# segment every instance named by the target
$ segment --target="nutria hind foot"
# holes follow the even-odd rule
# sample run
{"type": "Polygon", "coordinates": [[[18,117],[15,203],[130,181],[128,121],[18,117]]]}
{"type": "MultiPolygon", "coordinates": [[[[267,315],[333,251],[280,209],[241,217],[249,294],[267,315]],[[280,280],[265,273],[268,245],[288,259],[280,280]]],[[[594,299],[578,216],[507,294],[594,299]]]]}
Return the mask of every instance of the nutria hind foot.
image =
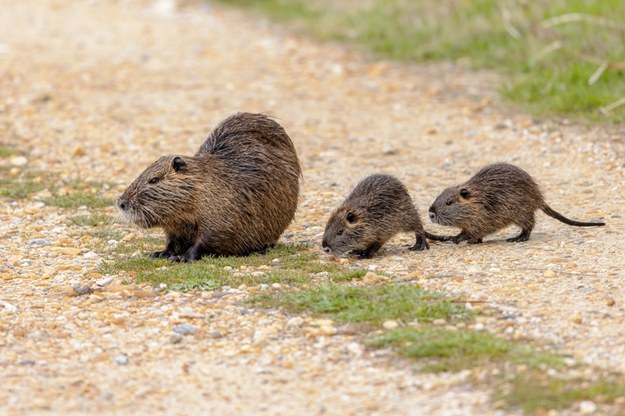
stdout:
{"type": "Polygon", "coordinates": [[[418,233],[420,234],[416,234],[416,240],[415,244],[411,247],[410,246],[409,250],[414,251],[422,251],[430,248],[426,238],[426,235],[423,233],[418,233]]]}
{"type": "Polygon", "coordinates": [[[507,242],[523,242],[528,241],[530,236],[531,230],[530,231],[524,230],[522,230],[520,234],[514,237],[506,239],[507,242]]]}

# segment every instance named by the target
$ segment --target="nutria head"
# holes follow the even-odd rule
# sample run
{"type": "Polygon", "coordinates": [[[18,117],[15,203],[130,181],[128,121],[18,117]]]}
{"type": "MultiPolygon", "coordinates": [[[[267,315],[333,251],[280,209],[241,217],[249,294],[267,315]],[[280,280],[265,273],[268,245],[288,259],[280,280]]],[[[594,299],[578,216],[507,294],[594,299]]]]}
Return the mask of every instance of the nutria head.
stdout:
{"type": "Polygon", "coordinates": [[[352,255],[361,255],[376,239],[375,232],[372,232],[372,226],[368,220],[367,210],[348,204],[344,204],[332,214],[327,224],[322,241],[322,247],[324,252],[331,253],[341,256],[352,255]]]}
{"type": "Polygon", "coordinates": [[[446,226],[455,226],[461,228],[468,228],[479,211],[480,203],[474,191],[473,191],[465,185],[452,186],[446,189],[439,195],[429,209],[429,217],[432,222],[446,226]]]}
{"type": "Polygon", "coordinates": [[[130,221],[143,228],[161,227],[171,224],[182,223],[187,217],[192,220],[193,216],[194,199],[197,195],[198,179],[197,165],[193,157],[171,155],[162,157],[149,166],[135,179],[118,199],[117,204],[122,215],[130,221]]]}

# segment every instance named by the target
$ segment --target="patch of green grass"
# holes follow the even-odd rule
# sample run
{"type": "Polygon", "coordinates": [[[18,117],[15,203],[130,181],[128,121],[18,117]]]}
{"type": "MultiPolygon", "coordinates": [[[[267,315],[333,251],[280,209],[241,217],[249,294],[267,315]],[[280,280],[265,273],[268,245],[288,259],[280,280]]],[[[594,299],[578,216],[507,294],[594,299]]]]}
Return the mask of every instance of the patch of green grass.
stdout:
{"type": "Polygon", "coordinates": [[[618,0],[538,0],[529,2],[490,0],[443,0],[436,2],[424,0],[383,0],[334,2],[327,0],[220,0],[230,5],[249,8],[278,20],[290,23],[323,39],[336,39],[354,43],[371,51],[380,57],[406,61],[457,61],[472,67],[497,69],[504,75],[503,96],[523,104],[536,113],[570,115],[593,120],[625,122],[625,106],[618,107],[605,116],[598,110],[623,97],[622,85],[625,80],[625,27],[621,24],[625,16],[625,2],[618,0]],[[608,66],[595,80],[592,76],[603,62],[608,66]]]}
{"type": "Polygon", "coordinates": [[[0,171],[0,196],[5,198],[14,199],[22,199],[45,189],[49,186],[49,173],[41,172],[23,172],[17,176],[14,177],[10,175],[8,171],[0,171]]]}
{"type": "Polygon", "coordinates": [[[563,367],[563,359],[555,355],[538,352],[529,346],[512,343],[502,338],[489,333],[465,330],[457,330],[428,326],[418,328],[406,327],[395,329],[368,340],[367,345],[373,348],[392,348],[404,356],[414,359],[429,359],[423,367],[426,371],[455,371],[504,361],[516,364],[525,364],[534,367],[563,367]]]}
{"type": "Polygon", "coordinates": [[[251,301],[266,307],[281,307],[292,313],[300,313],[308,311],[316,315],[326,315],[341,323],[365,323],[375,325],[380,325],[387,320],[400,320],[408,322],[416,320],[423,321],[430,321],[436,319],[466,318],[471,316],[471,312],[456,303],[452,302],[441,294],[425,290],[417,286],[392,284],[376,287],[352,287],[333,284],[325,284],[320,286],[311,288],[305,290],[279,293],[274,295],[257,297],[251,301]]]}
{"type": "Polygon", "coordinates": [[[108,184],[93,182],[72,181],[61,188],[55,188],[51,197],[45,199],[44,202],[48,205],[56,206],[61,208],[70,209],[74,209],[83,206],[95,209],[112,206],[114,202],[112,198],[103,195],[104,189],[108,184]]]}
{"type": "Polygon", "coordinates": [[[363,278],[367,272],[366,270],[356,269],[358,270],[353,270],[339,271],[332,273],[330,280],[333,283],[337,283],[350,282],[354,280],[358,280],[363,278]]]}
{"type": "Polygon", "coordinates": [[[22,153],[16,146],[0,142],[0,158],[7,158],[13,156],[22,154],[22,153]]]}
{"type": "Polygon", "coordinates": [[[613,403],[618,397],[625,397],[625,384],[621,377],[609,374],[594,381],[580,378],[570,379],[547,375],[546,373],[535,370],[529,370],[516,375],[510,380],[499,384],[495,391],[493,398],[501,407],[513,409],[521,409],[527,414],[554,409],[565,409],[571,407],[576,401],[589,400],[599,403],[613,403]]]}
{"type": "MultiPolygon", "coordinates": [[[[211,287],[217,284],[237,287],[242,284],[252,285],[277,283],[291,285],[301,285],[309,283],[319,273],[327,273],[330,280],[335,276],[339,279],[346,279],[345,270],[336,263],[328,263],[320,261],[317,254],[312,252],[304,245],[279,245],[263,254],[255,254],[244,257],[227,256],[221,257],[204,257],[200,261],[190,264],[170,264],[164,259],[151,259],[146,256],[139,258],[123,258],[102,264],[100,268],[101,272],[111,274],[123,271],[133,274],[137,283],[149,283],[156,286],[164,283],[172,290],[191,290],[198,287],[211,287]]],[[[153,239],[144,246],[134,242],[126,244],[121,250],[126,252],[126,248],[134,247],[133,251],[143,248],[157,249],[160,245],[153,239]]],[[[349,277],[362,276],[362,272],[352,272],[349,277]]]]}
{"type": "Polygon", "coordinates": [[[114,218],[109,215],[101,213],[92,213],[94,214],[82,215],[77,215],[69,218],[72,224],[84,227],[89,227],[104,226],[112,224],[114,222],[114,218]]]}

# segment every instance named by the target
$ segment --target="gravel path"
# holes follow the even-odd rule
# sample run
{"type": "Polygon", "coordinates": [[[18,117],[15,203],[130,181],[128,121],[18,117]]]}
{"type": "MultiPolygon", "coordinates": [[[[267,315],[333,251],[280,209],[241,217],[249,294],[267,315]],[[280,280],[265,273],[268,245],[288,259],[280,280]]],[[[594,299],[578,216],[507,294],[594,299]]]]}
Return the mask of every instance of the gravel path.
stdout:
{"type": "MultiPolygon", "coordinates": [[[[375,259],[356,262],[432,288],[463,293],[504,311],[507,319],[484,318],[486,329],[505,329],[514,337],[535,339],[596,365],[625,371],[625,276],[623,199],[625,168],[623,135],[617,130],[583,127],[564,122],[541,122],[506,109],[493,94],[494,76],[466,72],[451,66],[405,66],[376,61],[346,48],[309,41],[232,11],[192,5],[178,10],[165,2],[132,1],[1,0],[0,9],[0,139],[26,149],[29,157],[8,159],[15,168],[49,171],[63,178],[114,182],[109,194],[113,197],[150,162],[164,153],[193,153],[211,127],[233,111],[265,112],[277,116],[296,144],[304,171],[303,193],[297,217],[290,230],[297,240],[318,244],[328,213],[365,174],[380,171],[395,174],[406,182],[422,214],[445,186],[464,180],[486,163],[508,160],[529,170],[543,186],[550,205],[574,219],[605,218],[607,227],[583,229],[567,226],[541,214],[530,242],[506,245],[501,234],[478,246],[434,244],[429,252],[409,253],[410,236],[396,237],[375,259]]],[[[38,196],[13,203],[3,199],[0,214],[0,379],[0,413],[8,414],[246,414],[498,414],[488,403],[488,392],[466,382],[470,374],[436,375],[412,373],[401,360],[393,361],[364,350],[350,335],[312,337],[307,330],[316,322],[288,325],[288,315],[246,309],[247,290],[154,296],[122,284],[119,276],[98,295],[75,297],[71,290],[72,283],[90,283],[102,277],[95,272],[102,256],[68,219],[68,211],[43,204],[38,196]],[[195,334],[176,339],[171,328],[189,322],[197,327],[195,334]],[[28,243],[37,238],[46,239],[51,245],[28,243]]],[[[124,226],[124,238],[131,241],[136,230],[124,226]]]]}

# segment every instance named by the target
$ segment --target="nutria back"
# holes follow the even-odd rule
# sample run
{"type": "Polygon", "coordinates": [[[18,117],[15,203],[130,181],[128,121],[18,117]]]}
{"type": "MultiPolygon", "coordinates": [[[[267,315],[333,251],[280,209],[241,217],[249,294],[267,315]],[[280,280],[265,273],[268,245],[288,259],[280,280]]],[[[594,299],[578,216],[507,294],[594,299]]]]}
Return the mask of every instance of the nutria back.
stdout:
{"type": "Polygon", "coordinates": [[[339,208],[334,211],[327,223],[323,237],[322,246],[325,252],[341,255],[355,255],[368,258],[374,255],[383,244],[399,232],[406,231],[414,231],[418,238],[417,244],[412,248],[421,250],[429,247],[423,233],[423,227],[417,212],[406,188],[398,179],[390,175],[380,174],[374,174],[362,180],[352,191],[339,208]]]}
{"type": "Polygon", "coordinates": [[[194,156],[171,155],[162,157],[151,165],[131,184],[118,201],[121,212],[138,225],[146,228],[163,227],[167,237],[167,245],[164,251],[153,253],[153,257],[166,257],[173,261],[194,261],[205,255],[244,255],[263,250],[276,243],[282,233],[292,220],[297,206],[301,170],[295,149],[285,130],[275,121],[262,114],[238,113],[225,119],[212,131],[194,156]]]}
{"type": "Polygon", "coordinates": [[[459,227],[463,231],[452,239],[456,243],[466,240],[470,243],[481,243],[483,237],[513,224],[518,225],[522,231],[518,236],[508,239],[508,241],[527,241],[535,223],[535,210],[540,209],[549,215],[570,225],[589,226],[603,225],[603,223],[585,223],[571,220],[552,210],[546,203],[539,186],[529,174],[520,168],[506,163],[496,163],[483,168],[464,184],[449,187],[438,196],[428,211],[432,221],[442,225],[459,227]]]}

